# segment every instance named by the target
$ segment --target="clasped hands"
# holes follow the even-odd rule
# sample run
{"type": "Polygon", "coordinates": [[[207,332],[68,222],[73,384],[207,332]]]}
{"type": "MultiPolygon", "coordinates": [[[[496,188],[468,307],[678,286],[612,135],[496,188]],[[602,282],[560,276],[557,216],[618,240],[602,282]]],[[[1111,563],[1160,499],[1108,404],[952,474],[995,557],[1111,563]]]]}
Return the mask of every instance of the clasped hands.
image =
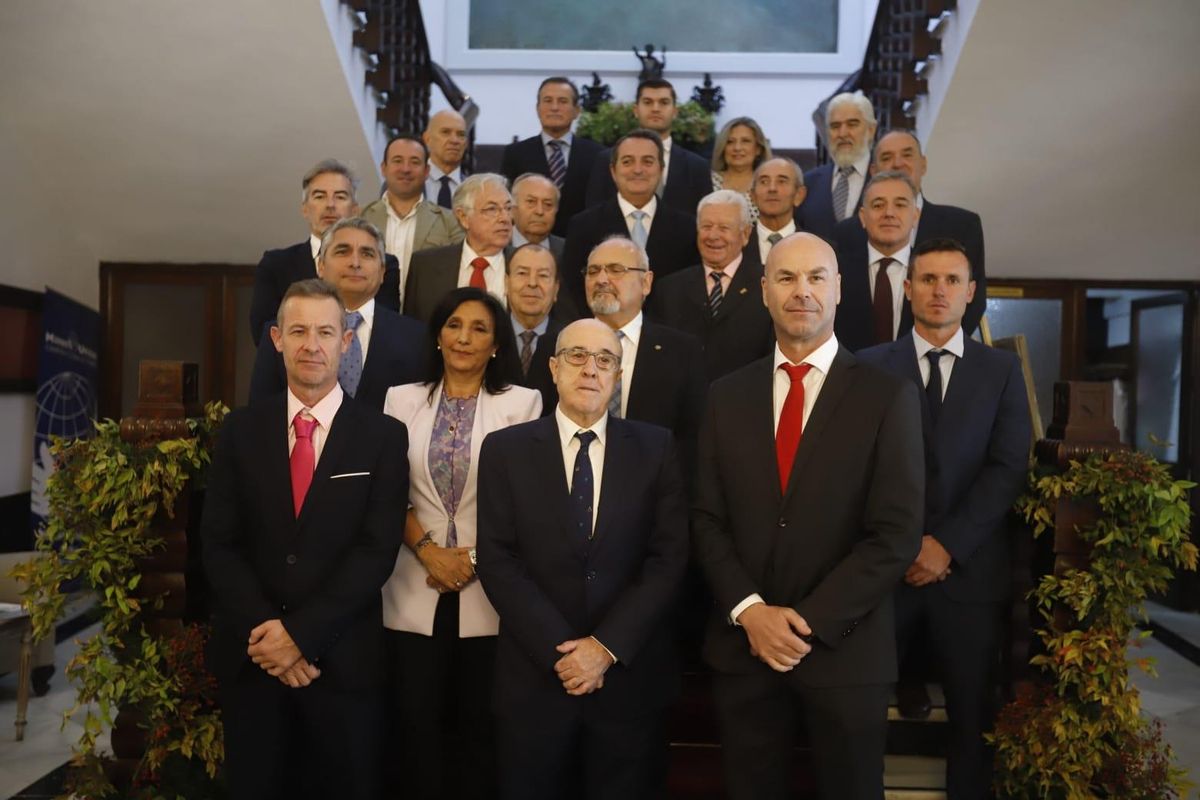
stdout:
{"type": "Polygon", "coordinates": [[[573,696],[580,696],[591,693],[603,687],[603,678],[606,671],[614,662],[609,652],[592,636],[579,639],[565,641],[557,646],[556,650],[564,655],[555,663],[555,671],[567,693],[573,696]]]}
{"type": "Polygon", "coordinates": [[[917,557],[907,570],[904,577],[905,582],[914,587],[919,587],[945,580],[951,573],[950,565],[952,558],[949,552],[933,536],[925,535],[922,540],[921,549],[917,557]]]}
{"type": "Polygon", "coordinates": [[[440,593],[461,591],[476,575],[474,567],[470,561],[469,548],[450,548],[432,544],[422,547],[417,553],[418,559],[428,572],[426,582],[429,587],[434,588],[440,593]]]}
{"type": "Polygon", "coordinates": [[[806,620],[793,608],[784,606],[773,606],[762,603],[756,603],[744,609],[736,620],[746,631],[750,646],[751,653],[777,672],[789,672],[812,650],[812,646],[801,637],[812,636],[812,631],[806,620]]]}
{"type": "Polygon", "coordinates": [[[301,688],[309,685],[320,676],[321,671],[306,660],[279,619],[270,619],[255,627],[250,633],[247,652],[253,662],[269,674],[292,688],[301,688]]]}

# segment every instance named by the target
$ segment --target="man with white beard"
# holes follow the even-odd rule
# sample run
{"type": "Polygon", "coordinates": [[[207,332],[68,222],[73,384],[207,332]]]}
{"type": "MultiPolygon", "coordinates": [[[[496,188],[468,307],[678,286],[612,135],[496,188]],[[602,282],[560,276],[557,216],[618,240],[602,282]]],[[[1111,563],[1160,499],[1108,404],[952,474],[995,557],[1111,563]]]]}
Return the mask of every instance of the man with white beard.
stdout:
{"type": "Polygon", "coordinates": [[[832,241],[834,228],[837,223],[854,215],[866,180],[876,128],[876,119],[870,102],[861,92],[837,94],[830,100],[826,111],[827,131],[826,140],[831,162],[804,173],[804,183],[809,192],[796,214],[800,228],[832,241]]]}

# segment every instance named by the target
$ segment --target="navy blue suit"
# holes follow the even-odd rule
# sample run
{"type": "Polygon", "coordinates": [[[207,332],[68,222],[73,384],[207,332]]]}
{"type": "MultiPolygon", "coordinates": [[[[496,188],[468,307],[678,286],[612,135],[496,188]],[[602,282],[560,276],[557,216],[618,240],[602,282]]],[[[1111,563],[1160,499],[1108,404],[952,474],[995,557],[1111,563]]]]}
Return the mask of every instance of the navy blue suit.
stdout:
{"type": "MultiPolygon", "coordinates": [[[[830,242],[834,241],[835,228],[838,224],[833,208],[832,185],[835,164],[829,162],[806,172],[803,179],[807,190],[805,199],[795,212],[795,219],[800,229],[820,236],[830,242]]],[[[861,194],[852,200],[852,208],[857,209],[862,199],[861,194]]]]}
{"type": "Polygon", "coordinates": [[[551,416],[491,433],[483,443],[479,458],[478,570],[484,589],[500,616],[493,705],[498,715],[503,797],[559,799],[581,784],[569,765],[578,756],[582,762],[587,798],[652,798],[663,745],[661,713],[676,695],[679,677],[670,618],[686,567],[688,545],[686,500],[670,432],[654,425],[609,418],[594,534],[589,542],[572,529],[568,487],[556,417],[551,416]],[[603,687],[592,695],[569,697],[554,670],[560,642],[593,635],[619,659],[605,674],[603,687]]]}
{"type": "MultiPolygon", "coordinates": [[[[382,412],[387,390],[392,386],[415,382],[424,378],[426,327],[416,320],[381,306],[377,299],[367,355],[355,397],[357,401],[382,412]]],[[[252,373],[249,394],[249,403],[285,390],[287,384],[282,356],[275,348],[268,334],[260,341],[252,373]]]]}
{"type": "MultiPolygon", "coordinates": [[[[554,235],[565,236],[572,217],[587,206],[585,198],[592,168],[603,148],[600,143],[574,134],[570,149],[564,183],[561,188],[559,206],[553,230],[554,235]]],[[[501,173],[512,183],[522,174],[531,172],[550,177],[550,171],[543,142],[540,134],[505,146],[502,158],[501,173]]]]}
{"type": "Polygon", "coordinates": [[[859,358],[915,383],[921,391],[921,420],[926,452],[926,494],[923,532],[935,538],[952,556],[950,575],[943,581],[916,588],[902,583],[896,596],[898,649],[902,655],[923,625],[941,666],[951,732],[948,756],[948,795],[952,800],[987,797],[990,759],[981,737],[993,720],[992,682],[999,642],[1002,605],[1010,585],[1009,546],[1005,520],[1025,481],[1031,429],[1025,386],[1018,357],[965,338],[963,357],[954,362],[936,424],[931,417],[911,332],[900,339],[861,351],[859,358]]]}

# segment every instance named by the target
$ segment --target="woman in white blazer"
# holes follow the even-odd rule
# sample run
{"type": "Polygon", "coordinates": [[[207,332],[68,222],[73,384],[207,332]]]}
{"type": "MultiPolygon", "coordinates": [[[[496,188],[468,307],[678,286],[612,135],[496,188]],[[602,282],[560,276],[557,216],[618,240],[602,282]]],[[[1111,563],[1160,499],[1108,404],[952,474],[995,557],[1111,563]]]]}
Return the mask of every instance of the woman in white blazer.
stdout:
{"type": "Polygon", "coordinates": [[[429,364],[425,382],[390,388],[383,411],[407,424],[409,439],[410,489],[405,539],[392,574],[382,591],[394,689],[392,699],[398,727],[398,748],[394,752],[405,797],[482,798],[494,796],[494,753],[491,713],[492,670],[499,620],[474,573],[477,459],[484,437],[495,430],[540,417],[541,393],[514,385],[519,365],[509,314],[495,297],[479,289],[464,287],[449,292],[431,315],[429,364]]]}

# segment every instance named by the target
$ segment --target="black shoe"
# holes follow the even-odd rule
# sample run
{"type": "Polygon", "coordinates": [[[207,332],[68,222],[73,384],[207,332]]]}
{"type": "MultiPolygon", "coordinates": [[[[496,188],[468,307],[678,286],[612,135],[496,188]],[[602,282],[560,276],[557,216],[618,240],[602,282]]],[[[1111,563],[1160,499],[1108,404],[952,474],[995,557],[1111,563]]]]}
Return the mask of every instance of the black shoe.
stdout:
{"type": "Polygon", "coordinates": [[[896,686],[897,703],[898,711],[903,718],[914,720],[924,720],[929,717],[932,709],[931,702],[926,686],[923,682],[914,682],[902,681],[896,686]]]}

